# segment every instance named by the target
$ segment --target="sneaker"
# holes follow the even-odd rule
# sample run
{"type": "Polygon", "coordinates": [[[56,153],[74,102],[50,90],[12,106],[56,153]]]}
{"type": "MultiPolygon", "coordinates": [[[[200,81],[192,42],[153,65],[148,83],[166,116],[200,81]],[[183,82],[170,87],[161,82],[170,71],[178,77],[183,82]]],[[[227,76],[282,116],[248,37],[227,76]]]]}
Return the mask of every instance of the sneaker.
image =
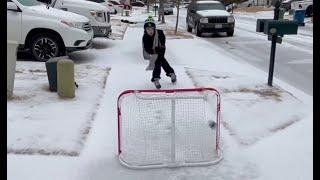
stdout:
{"type": "Polygon", "coordinates": [[[160,90],[161,86],[159,82],[159,80],[157,80],[153,81],[153,82],[158,90],[159,88],[160,90]]]}
{"type": "Polygon", "coordinates": [[[171,73],[170,75],[171,79],[171,82],[174,83],[178,80],[177,79],[175,73],[171,73]]]}

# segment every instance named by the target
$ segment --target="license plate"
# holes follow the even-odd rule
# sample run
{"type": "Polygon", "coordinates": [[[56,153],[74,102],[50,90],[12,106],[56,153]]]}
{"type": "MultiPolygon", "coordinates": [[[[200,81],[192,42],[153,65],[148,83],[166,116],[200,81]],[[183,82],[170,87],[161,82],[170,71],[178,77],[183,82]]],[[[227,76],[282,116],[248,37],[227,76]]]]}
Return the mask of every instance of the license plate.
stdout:
{"type": "Polygon", "coordinates": [[[216,23],[215,28],[222,28],[222,24],[217,24],[216,23]]]}

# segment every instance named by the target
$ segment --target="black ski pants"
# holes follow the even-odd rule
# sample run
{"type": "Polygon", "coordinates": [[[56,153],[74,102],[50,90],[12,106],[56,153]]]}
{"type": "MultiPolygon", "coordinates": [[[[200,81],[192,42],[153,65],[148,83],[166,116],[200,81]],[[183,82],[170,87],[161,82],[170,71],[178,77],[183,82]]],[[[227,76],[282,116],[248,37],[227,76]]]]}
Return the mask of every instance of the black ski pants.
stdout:
{"type": "Polygon", "coordinates": [[[156,79],[160,79],[161,70],[161,66],[163,68],[166,73],[166,77],[167,76],[171,77],[170,76],[171,73],[175,73],[174,72],[173,68],[172,68],[164,57],[164,55],[159,55],[156,61],[155,62],[155,66],[152,74],[152,78],[151,80],[153,83],[156,79]]]}

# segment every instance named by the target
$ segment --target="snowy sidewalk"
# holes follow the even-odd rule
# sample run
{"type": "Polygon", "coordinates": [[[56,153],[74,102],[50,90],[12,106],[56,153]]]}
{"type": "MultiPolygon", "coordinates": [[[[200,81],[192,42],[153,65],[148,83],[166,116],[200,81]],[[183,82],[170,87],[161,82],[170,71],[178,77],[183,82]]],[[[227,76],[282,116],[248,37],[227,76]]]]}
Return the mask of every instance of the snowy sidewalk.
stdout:
{"type": "MultiPolygon", "coordinates": [[[[236,170],[248,168],[253,168],[242,155],[237,152],[231,152],[226,151],[225,154],[230,156],[225,158],[223,162],[217,166],[189,168],[167,169],[157,169],[142,171],[128,169],[120,165],[117,156],[117,110],[116,108],[117,98],[121,92],[130,89],[155,89],[153,84],[150,82],[151,72],[146,72],[144,69],[147,63],[141,58],[141,47],[133,45],[141,39],[140,33],[142,32],[141,28],[128,28],[122,44],[127,44],[126,48],[120,49],[118,53],[112,57],[118,60],[111,67],[112,69],[108,78],[106,85],[104,101],[101,105],[93,126],[94,127],[87,142],[86,147],[83,151],[80,157],[82,164],[76,171],[81,172],[72,179],[86,180],[93,176],[95,180],[104,179],[109,176],[113,179],[179,179],[184,177],[194,179],[206,179],[210,177],[223,178],[228,178],[233,179],[240,175],[236,170]],[[241,161],[244,165],[240,163],[233,163],[235,157],[241,161]],[[229,173],[225,175],[226,166],[229,173]],[[207,173],[198,173],[198,171],[207,173]]],[[[178,81],[176,85],[172,85],[169,78],[165,77],[163,72],[161,81],[162,89],[183,88],[192,88],[194,85],[186,71],[184,64],[179,63],[185,59],[184,54],[174,50],[177,48],[169,47],[166,57],[177,73],[178,81]]],[[[226,146],[237,147],[233,142],[232,138],[227,135],[222,129],[226,146]]],[[[255,172],[250,170],[242,174],[247,177],[255,176],[255,172]]],[[[168,41],[168,46],[171,46],[172,41],[168,41]]],[[[204,67],[203,64],[197,67],[204,67]]]]}

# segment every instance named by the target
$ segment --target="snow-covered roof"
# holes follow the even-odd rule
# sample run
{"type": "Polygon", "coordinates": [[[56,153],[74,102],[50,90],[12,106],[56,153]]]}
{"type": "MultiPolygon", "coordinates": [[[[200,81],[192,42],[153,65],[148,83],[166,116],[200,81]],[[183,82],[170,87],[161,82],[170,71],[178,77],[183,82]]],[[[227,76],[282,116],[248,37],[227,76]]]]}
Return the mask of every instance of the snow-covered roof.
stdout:
{"type": "Polygon", "coordinates": [[[213,3],[211,4],[218,3],[222,3],[219,1],[197,1],[197,4],[206,4],[213,3]]]}

